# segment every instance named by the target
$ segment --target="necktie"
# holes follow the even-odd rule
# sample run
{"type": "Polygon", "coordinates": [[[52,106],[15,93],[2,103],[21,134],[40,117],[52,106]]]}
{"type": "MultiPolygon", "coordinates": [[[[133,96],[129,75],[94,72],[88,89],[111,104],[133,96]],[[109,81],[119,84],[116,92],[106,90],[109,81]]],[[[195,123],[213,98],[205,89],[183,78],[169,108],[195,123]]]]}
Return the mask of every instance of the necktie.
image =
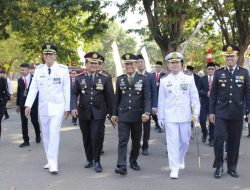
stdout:
{"type": "Polygon", "coordinates": [[[232,76],[233,72],[233,69],[231,68],[230,67],[229,72],[232,76]]]}
{"type": "Polygon", "coordinates": [[[25,77],[24,80],[25,89],[27,89],[27,79],[25,77]]]}
{"type": "Polygon", "coordinates": [[[72,87],[73,87],[75,82],[75,78],[73,76],[72,78],[72,87]]]}
{"type": "Polygon", "coordinates": [[[160,80],[159,79],[159,76],[157,72],[156,74],[156,81],[160,80]]]}
{"type": "Polygon", "coordinates": [[[48,73],[50,76],[51,72],[51,68],[48,68],[48,73]]]}
{"type": "Polygon", "coordinates": [[[88,77],[90,78],[90,83],[92,87],[93,84],[93,79],[94,79],[92,74],[88,77]]]}
{"type": "Polygon", "coordinates": [[[128,76],[128,81],[130,85],[132,82],[132,76],[128,76]]]}
{"type": "Polygon", "coordinates": [[[209,92],[211,90],[212,82],[212,77],[210,75],[209,77],[208,83],[209,87],[209,92]]]}

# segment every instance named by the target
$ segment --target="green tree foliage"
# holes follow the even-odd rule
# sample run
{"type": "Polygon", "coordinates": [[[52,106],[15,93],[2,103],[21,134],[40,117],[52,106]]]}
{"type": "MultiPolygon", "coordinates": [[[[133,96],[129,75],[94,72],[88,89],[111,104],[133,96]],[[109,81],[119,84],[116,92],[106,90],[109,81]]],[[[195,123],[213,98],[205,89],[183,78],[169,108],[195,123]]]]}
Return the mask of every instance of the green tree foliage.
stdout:
{"type": "MultiPolygon", "coordinates": [[[[170,0],[126,0],[121,4],[118,3],[119,11],[119,16],[124,17],[129,10],[133,12],[133,11],[138,10],[142,13],[146,13],[148,21],[148,28],[143,28],[140,30],[135,30],[143,34],[150,34],[150,38],[155,40],[161,50],[163,56],[165,56],[168,52],[175,51],[179,48],[180,44],[186,40],[186,36],[184,34],[184,27],[187,20],[194,18],[201,18],[202,16],[201,8],[198,5],[197,1],[179,0],[174,1],[170,0]]],[[[197,25],[198,20],[196,20],[197,25]]]]}
{"type": "Polygon", "coordinates": [[[92,51],[96,51],[103,55],[105,58],[104,69],[105,69],[114,76],[115,76],[115,64],[113,58],[113,51],[111,46],[114,41],[116,41],[118,48],[120,56],[121,56],[126,53],[136,53],[136,43],[134,39],[122,29],[119,25],[114,22],[110,22],[109,25],[108,29],[106,30],[104,34],[99,35],[95,35],[94,39],[88,43],[84,44],[84,50],[86,53],[92,51]]]}
{"type": "Polygon", "coordinates": [[[249,44],[250,40],[250,4],[248,0],[226,0],[222,1],[218,0],[209,0],[205,1],[202,1],[202,7],[203,7],[205,11],[214,10],[209,12],[213,15],[215,16],[213,18],[220,28],[223,38],[223,44],[228,44],[233,43],[238,44],[241,50],[240,53],[240,60],[242,64],[243,62],[244,56],[243,56],[246,49],[249,44]]]}
{"type": "MultiPolygon", "coordinates": [[[[107,22],[106,15],[101,12],[101,6],[99,1],[89,0],[81,1],[83,0],[9,0],[8,3],[5,3],[3,9],[0,9],[0,14],[7,16],[5,20],[1,19],[1,25],[5,26],[7,22],[11,27],[11,31],[17,32],[20,38],[23,39],[22,48],[25,53],[26,58],[30,60],[34,60],[40,57],[41,45],[46,42],[52,42],[56,44],[58,48],[59,60],[62,63],[66,63],[73,59],[76,60],[78,56],[76,51],[80,41],[86,41],[91,40],[94,34],[101,33],[107,29],[107,22]]],[[[6,36],[0,36],[3,38],[9,35],[4,27],[0,32],[6,36]]]]}

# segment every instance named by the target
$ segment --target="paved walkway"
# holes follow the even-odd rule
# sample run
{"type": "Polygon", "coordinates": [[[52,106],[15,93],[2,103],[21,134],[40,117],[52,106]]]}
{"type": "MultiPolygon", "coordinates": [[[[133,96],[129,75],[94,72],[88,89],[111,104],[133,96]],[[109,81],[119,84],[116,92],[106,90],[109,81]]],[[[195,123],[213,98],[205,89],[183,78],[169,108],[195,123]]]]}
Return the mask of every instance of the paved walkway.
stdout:
{"type": "MultiPolygon", "coordinates": [[[[20,120],[19,115],[15,113],[14,108],[9,110],[10,118],[2,123],[3,127],[2,138],[0,142],[0,190],[85,190],[94,190],[98,189],[105,190],[159,190],[163,189],[174,190],[230,190],[250,190],[250,139],[246,138],[247,129],[245,128],[242,137],[238,170],[241,175],[239,179],[235,179],[226,174],[219,180],[213,178],[213,170],[212,166],[213,158],[213,149],[206,144],[200,143],[201,161],[201,168],[198,168],[197,151],[195,141],[191,140],[189,150],[186,157],[186,169],[180,172],[180,178],[172,181],[169,177],[169,171],[165,149],[165,134],[158,134],[153,129],[151,130],[150,155],[146,156],[140,155],[138,162],[141,167],[141,171],[137,172],[128,168],[128,176],[121,176],[114,173],[117,156],[117,128],[115,131],[107,121],[106,132],[104,147],[105,152],[101,159],[103,169],[103,173],[96,173],[93,168],[85,169],[83,165],[85,158],[80,131],[78,127],[71,124],[70,119],[64,121],[61,133],[59,174],[55,176],[50,175],[47,170],[42,168],[46,161],[42,144],[35,144],[34,130],[30,124],[29,130],[31,142],[31,147],[22,149],[17,146],[22,142],[20,120]]],[[[201,139],[199,130],[199,140],[201,139]]]]}

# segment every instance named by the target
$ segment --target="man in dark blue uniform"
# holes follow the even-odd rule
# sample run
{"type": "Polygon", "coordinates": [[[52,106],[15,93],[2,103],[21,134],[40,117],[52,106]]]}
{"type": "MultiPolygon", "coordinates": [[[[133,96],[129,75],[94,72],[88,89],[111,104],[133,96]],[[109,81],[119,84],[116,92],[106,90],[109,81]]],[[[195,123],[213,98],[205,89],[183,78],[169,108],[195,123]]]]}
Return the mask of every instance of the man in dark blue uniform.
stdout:
{"type": "Polygon", "coordinates": [[[100,55],[96,52],[90,52],[85,55],[87,72],[76,77],[75,83],[72,91],[71,102],[71,112],[73,117],[79,116],[79,123],[82,135],[87,161],[84,168],[89,168],[93,166],[93,160],[95,164],[95,172],[102,172],[102,167],[100,162],[101,146],[102,148],[103,127],[105,120],[107,114],[111,115],[112,109],[112,102],[114,93],[113,91],[112,84],[108,78],[108,77],[96,72],[100,59],[100,55]],[[77,102],[78,96],[80,96],[79,104],[77,107],[77,102]]]}
{"type": "MultiPolygon", "coordinates": [[[[214,150],[215,158],[213,166],[216,169],[214,173],[214,178],[220,178],[223,173],[223,154],[224,148],[223,148],[225,140],[227,139],[227,165],[228,169],[227,173],[233,177],[239,177],[238,171],[236,171],[239,153],[240,141],[242,132],[243,124],[243,117],[245,112],[244,105],[244,100],[247,107],[247,110],[249,110],[250,102],[250,85],[249,74],[247,70],[237,65],[239,48],[235,44],[225,45],[222,50],[225,54],[224,58],[225,60],[226,66],[219,69],[215,71],[212,87],[210,94],[209,105],[209,121],[215,124],[214,139],[214,150]]],[[[247,114],[248,118],[250,118],[248,112],[247,114]]]]}
{"type": "Polygon", "coordinates": [[[118,149],[118,157],[117,166],[115,169],[115,173],[123,175],[127,174],[126,161],[127,163],[127,146],[131,131],[132,146],[129,160],[131,168],[136,171],[140,170],[137,160],[139,154],[140,146],[140,142],[142,130],[142,122],[144,123],[149,120],[151,109],[151,93],[149,81],[147,77],[136,72],[136,66],[137,56],[127,53],[122,56],[125,66],[126,74],[121,75],[117,78],[116,87],[115,99],[114,103],[113,110],[112,122],[116,125],[118,124],[118,136],[119,140],[118,149]]]}
{"type": "MultiPolygon", "coordinates": [[[[157,88],[155,78],[152,74],[146,71],[145,61],[142,55],[140,54],[141,55],[137,55],[138,60],[137,63],[137,67],[139,74],[144,75],[149,79],[151,94],[151,102],[152,112],[151,110],[152,115],[156,115],[157,111],[157,88]]],[[[150,138],[150,128],[151,120],[150,118],[147,122],[143,123],[143,138],[142,151],[143,155],[149,155],[148,149],[149,147],[148,143],[150,138]]]]}
{"type": "MultiPolygon", "coordinates": [[[[200,113],[200,123],[202,131],[202,142],[205,143],[207,139],[208,133],[207,129],[206,124],[208,118],[209,108],[209,100],[211,88],[215,70],[215,63],[213,62],[209,62],[207,65],[207,75],[203,76],[200,80],[198,88],[198,92],[199,92],[201,106],[200,113]]],[[[208,127],[209,129],[209,144],[212,148],[213,145],[214,131],[214,124],[210,122],[208,127]]]]}

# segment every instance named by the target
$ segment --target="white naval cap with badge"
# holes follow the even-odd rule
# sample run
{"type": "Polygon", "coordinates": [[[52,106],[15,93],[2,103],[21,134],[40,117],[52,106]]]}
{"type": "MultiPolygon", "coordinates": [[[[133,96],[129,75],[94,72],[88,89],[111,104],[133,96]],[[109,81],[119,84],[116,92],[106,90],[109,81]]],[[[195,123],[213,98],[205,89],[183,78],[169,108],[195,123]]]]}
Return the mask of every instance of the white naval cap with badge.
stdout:
{"type": "Polygon", "coordinates": [[[174,52],[170,53],[165,57],[165,61],[169,62],[169,63],[173,62],[182,61],[183,59],[183,55],[181,53],[177,52],[174,52]]]}

